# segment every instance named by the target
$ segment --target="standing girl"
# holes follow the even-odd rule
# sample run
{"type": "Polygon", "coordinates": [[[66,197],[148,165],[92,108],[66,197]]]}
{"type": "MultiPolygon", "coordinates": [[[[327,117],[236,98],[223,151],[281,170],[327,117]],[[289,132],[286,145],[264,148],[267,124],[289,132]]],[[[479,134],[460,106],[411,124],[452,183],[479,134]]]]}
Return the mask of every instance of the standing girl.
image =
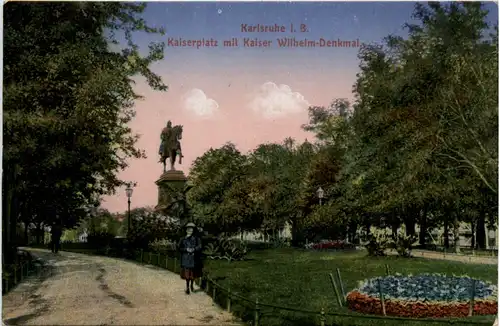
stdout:
{"type": "Polygon", "coordinates": [[[196,227],[194,223],[189,223],[185,226],[186,230],[186,235],[179,243],[178,247],[181,253],[181,278],[186,281],[186,294],[190,294],[190,291],[194,291],[194,280],[202,276],[202,266],[201,262],[202,246],[201,238],[194,234],[194,231],[196,227]]]}

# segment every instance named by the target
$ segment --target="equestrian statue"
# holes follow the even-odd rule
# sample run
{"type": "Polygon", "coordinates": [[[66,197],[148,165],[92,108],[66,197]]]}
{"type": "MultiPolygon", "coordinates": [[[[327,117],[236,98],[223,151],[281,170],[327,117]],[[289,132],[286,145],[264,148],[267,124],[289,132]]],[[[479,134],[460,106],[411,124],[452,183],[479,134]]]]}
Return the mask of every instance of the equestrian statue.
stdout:
{"type": "Polygon", "coordinates": [[[180,140],[182,139],[183,125],[177,125],[172,128],[172,122],[169,120],[166,127],[162,131],[160,136],[161,140],[159,151],[160,158],[159,163],[162,163],[164,172],[166,172],[166,159],[169,158],[170,160],[170,170],[175,170],[175,167],[174,167],[177,155],[179,156],[179,164],[182,164],[182,160],[183,156],[182,154],[180,140]]]}

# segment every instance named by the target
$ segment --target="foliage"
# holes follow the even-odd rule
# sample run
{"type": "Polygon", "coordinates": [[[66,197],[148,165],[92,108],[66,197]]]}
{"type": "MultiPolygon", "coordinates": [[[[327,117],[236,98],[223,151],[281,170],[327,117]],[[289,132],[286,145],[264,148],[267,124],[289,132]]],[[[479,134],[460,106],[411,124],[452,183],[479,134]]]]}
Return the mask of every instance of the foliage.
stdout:
{"type": "Polygon", "coordinates": [[[177,238],[180,231],[180,226],[178,221],[172,220],[160,214],[153,209],[148,207],[143,208],[137,208],[131,211],[131,229],[127,234],[127,238],[132,247],[138,249],[148,249],[150,243],[156,240],[177,238]]]}
{"type": "Polygon", "coordinates": [[[383,229],[371,227],[368,235],[366,236],[367,240],[364,245],[368,252],[368,256],[385,256],[385,249],[395,249],[399,256],[404,257],[411,257],[411,251],[417,240],[417,236],[407,234],[406,229],[403,225],[394,233],[391,236],[386,228],[383,229]]]}
{"type": "Polygon", "coordinates": [[[122,222],[119,220],[117,215],[111,213],[105,209],[97,209],[96,214],[92,214],[81,220],[76,230],[77,232],[81,233],[88,232],[86,233],[103,232],[108,233],[114,236],[122,236],[122,222]]]}
{"type": "Polygon", "coordinates": [[[150,65],[163,58],[163,43],[152,43],[145,52],[133,42],[138,33],[163,34],[163,30],[151,27],[140,17],[146,5],[127,3],[82,3],[78,2],[34,3],[15,2],[4,7],[4,38],[3,129],[4,145],[3,152],[4,168],[3,179],[5,200],[3,205],[4,227],[4,242],[12,242],[15,235],[13,228],[18,220],[27,221],[36,218],[39,224],[52,225],[57,217],[64,228],[73,228],[87,213],[83,207],[96,202],[100,196],[111,193],[125,181],[118,179],[118,172],[128,166],[127,159],[145,157],[144,152],[134,147],[138,136],[133,134],[128,124],[134,116],[134,102],[141,97],[133,90],[133,78],[142,75],[153,89],[163,91],[167,89],[160,77],[148,69],[150,65]],[[119,42],[116,34],[123,34],[125,42],[119,42]]]}
{"type": "Polygon", "coordinates": [[[204,251],[205,256],[210,259],[224,259],[230,262],[232,261],[245,260],[245,258],[248,253],[248,249],[246,243],[242,241],[235,241],[230,239],[224,238],[218,238],[217,241],[209,243],[205,248],[204,251]]]}
{"type": "Polygon", "coordinates": [[[367,250],[369,256],[385,256],[385,250],[391,246],[391,240],[389,235],[386,229],[380,229],[372,228],[367,236],[367,240],[364,246],[367,250]]]}
{"type": "Polygon", "coordinates": [[[286,248],[291,246],[289,239],[283,238],[276,238],[278,239],[273,239],[272,243],[272,247],[275,248],[286,248]]]}
{"type": "Polygon", "coordinates": [[[99,231],[94,231],[89,233],[87,236],[87,242],[90,247],[94,249],[104,249],[110,247],[112,242],[115,237],[116,236],[112,234],[105,230],[97,230],[99,231]]]}
{"type": "Polygon", "coordinates": [[[62,235],[61,238],[61,242],[74,242],[78,240],[78,235],[77,230],[73,230],[65,230],[62,235]]]}
{"type": "Polygon", "coordinates": [[[324,238],[335,239],[344,238],[347,230],[347,223],[342,213],[332,200],[321,206],[315,205],[311,207],[311,211],[302,221],[301,226],[305,235],[309,240],[317,238],[324,238]]]}
{"type": "Polygon", "coordinates": [[[173,241],[166,239],[158,239],[149,243],[149,248],[154,252],[164,254],[171,254],[177,250],[177,243],[173,241]]]}
{"type": "Polygon", "coordinates": [[[245,228],[246,222],[251,221],[251,216],[243,210],[239,210],[234,206],[240,203],[232,203],[226,197],[230,190],[232,185],[239,186],[239,181],[243,179],[245,175],[246,165],[246,156],[242,155],[236,148],[234,144],[228,143],[218,149],[211,149],[193,162],[189,175],[189,179],[193,187],[191,191],[187,194],[188,201],[192,204],[193,213],[195,221],[202,222],[205,230],[212,234],[217,235],[221,233],[234,233],[243,228],[245,228]]]}
{"type": "Polygon", "coordinates": [[[331,240],[333,241],[328,241],[316,243],[309,243],[304,247],[307,249],[318,249],[322,250],[329,249],[341,250],[348,249],[354,249],[357,247],[353,244],[347,242],[343,240],[331,240]]]}
{"type": "Polygon", "coordinates": [[[431,3],[427,6],[418,3],[413,14],[418,24],[408,25],[409,38],[388,37],[381,46],[367,45],[359,52],[361,70],[354,91],[356,99],[349,122],[352,132],[341,172],[345,196],[352,200],[352,206],[366,224],[379,224],[380,219],[371,219],[377,214],[382,214],[396,226],[400,223],[408,224],[408,233],[412,234],[412,227],[417,221],[426,223],[430,216],[440,216],[439,224],[456,225],[466,202],[472,198],[484,200],[496,192],[495,172],[485,166],[496,163],[497,104],[496,89],[486,94],[482,88],[497,83],[497,58],[493,59],[497,48],[497,36],[487,37],[489,27],[480,3],[452,4],[431,3]],[[471,195],[467,198],[460,196],[464,191],[471,195]],[[427,216],[417,218],[423,210],[427,216]]]}
{"type": "Polygon", "coordinates": [[[404,226],[403,228],[398,229],[397,233],[392,237],[392,243],[388,246],[391,248],[395,248],[399,256],[404,257],[411,257],[411,251],[413,246],[417,241],[417,237],[414,235],[410,235],[406,234],[406,230],[404,226]]]}

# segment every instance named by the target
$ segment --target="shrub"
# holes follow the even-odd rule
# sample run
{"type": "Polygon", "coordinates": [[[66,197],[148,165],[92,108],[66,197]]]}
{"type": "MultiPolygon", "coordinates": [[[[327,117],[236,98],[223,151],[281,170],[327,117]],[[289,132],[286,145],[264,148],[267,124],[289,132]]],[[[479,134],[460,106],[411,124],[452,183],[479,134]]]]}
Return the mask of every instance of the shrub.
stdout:
{"type": "Polygon", "coordinates": [[[406,235],[406,229],[403,225],[398,231],[392,238],[392,242],[389,244],[388,248],[392,248],[396,250],[399,256],[404,257],[411,257],[411,252],[413,245],[417,243],[418,238],[414,235],[406,235]]]}
{"type": "Polygon", "coordinates": [[[368,236],[367,237],[367,241],[364,245],[368,252],[368,256],[385,256],[385,250],[391,246],[391,241],[386,229],[377,229],[372,227],[368,236]]]}
{"type": "Polygon", "coordinates": [[[115,237],[114,235],[106,231],[96,231],[90,233],[87,238],[87,242],[89,247],[93,249],[101,250],[105,250],[105,249],[110,247],[112,242],[115,237]]]}
{"type": "Polygon", "coordinates": [[[329,241],[317,243],[310,243],[305,246],[306,249],[329,249],[338,250],[355,249],[356,247],[355,245],[347,242],[343,240],[331,240],[333,241],[329,241]]]}
{"type": "MultiPolygon", "coordinates": [[[[387,315],[418,318],[423,317],[467,317],[469,309],[469,303],[472,283],[472,279],[468,277],[449,277],[438,274],[425,274],[416,276],[403,276],[399,275],[374,278],[361,283],[360,287],[348,293],[347,298],[348,307],[354,311],[372,314],[382,314],[379,290],[379,281],[383,291],[387,315]]],[[[497,314],[497,300],[498,294],[496,286],[479,280],[475,280],[475,297],[474,313],[480,315],[497,314]]]]}
{"type": "Polygon", "coordinates": [[[394,236],[390,235],[387,229],[370,228],[370,233],[367,237],[367,240],[364,246],[367,250],[369,256],[385,256],[385,250],[390,248],[395,249],[399,256],[404,257],[411,257],[411,251],[418,238],[415,236],[406,235],[406,230],[403,225],[394,236]]]}
{"type": "Polygon", "coordinates": [[[157,253],[166,254],[168,255],[171,254],[177,250],[177,243],[173,241],[166,239],[162,239],[160,240],[156,240],[152,242],[150,242],[149,247],[152,251],[157,253]]]}
{"type": "Polygon", "coordinates": [[[179,227],[178,223],[175,223],[152,212],[144,211],[142,216],[136,216],[132,224],[131,230],[127,234],[128,241],[129,241],[133,248],[138,249],[148,250],[151,243],[159,239],[172,238],[178,235],[179,231],[179,227]]]}
{"type": "Polygon", "coordinates": [[[277,238],[272,241],[272,247],[275,248],[286,248],[290,247],[290,240],[285,238],[286,239],[281,238],[277,238]]]}
{"type": "Polygon", "coordinates": [[[248,252],[248,247],[244,241],[236,241],[225,238],[220,238],[213,242],[209,243],[204,250],[204,254],[207,258],[212,259],[225,259],[229,261],[240,260],[244,260],[248,252]]]}

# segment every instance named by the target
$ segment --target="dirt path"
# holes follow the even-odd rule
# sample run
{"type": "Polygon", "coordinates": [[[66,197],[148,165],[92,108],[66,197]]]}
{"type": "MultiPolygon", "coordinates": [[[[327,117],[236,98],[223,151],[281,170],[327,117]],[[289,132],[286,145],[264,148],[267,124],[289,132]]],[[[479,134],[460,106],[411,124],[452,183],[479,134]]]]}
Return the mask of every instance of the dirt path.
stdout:
{"type": "Polygon", "coordinates": [[[64,252],[54,255],[46,250],[28,249],[34,255],[47,262],[47,268],[41,277],[31,277],[3,297],[3,320],[6,325],[227,325],[239,325],[231,315],[213,304],[211,298],[199,290],[189,295],[184,294],[184,283],[176,274],[151,266],[142,266],[135,263],[117,259],[64,252]]]}

